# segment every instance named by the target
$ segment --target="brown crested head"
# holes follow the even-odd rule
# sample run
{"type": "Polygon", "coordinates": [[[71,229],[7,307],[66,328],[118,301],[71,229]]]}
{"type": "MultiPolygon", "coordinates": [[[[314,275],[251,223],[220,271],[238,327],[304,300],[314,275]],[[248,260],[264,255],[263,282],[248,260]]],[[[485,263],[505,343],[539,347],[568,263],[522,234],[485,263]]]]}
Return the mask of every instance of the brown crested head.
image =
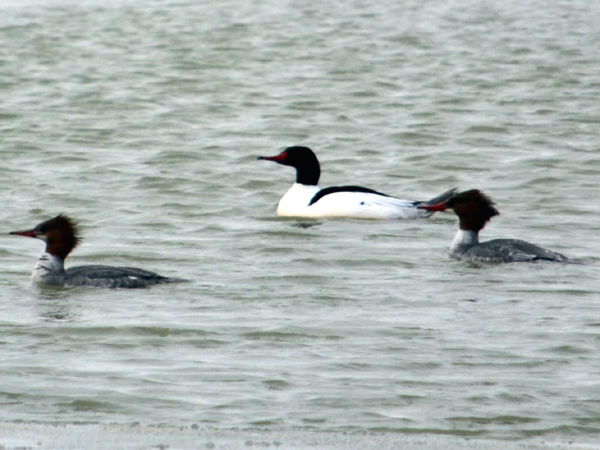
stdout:
{"type": "Polygon", "coordinates": [[[492,217],[499,215],[499,211],[495,208],[492,200],[481,191],[475,189],[473,190],[465,191],[457,194],[445,202],[445,206],[452,209],[459,216],[461,229],[479,232],[492,217]]]}
{"type": "Polygon", "coordinates": [[[28,230],[11,232],[10,234],[36,238],[40,239],[46,242],[46,252],[54,255],[64,260],[68,255],[81,241],[77,224],[74,220],[62,214],[38,224],[35,228],[28,230]]]}

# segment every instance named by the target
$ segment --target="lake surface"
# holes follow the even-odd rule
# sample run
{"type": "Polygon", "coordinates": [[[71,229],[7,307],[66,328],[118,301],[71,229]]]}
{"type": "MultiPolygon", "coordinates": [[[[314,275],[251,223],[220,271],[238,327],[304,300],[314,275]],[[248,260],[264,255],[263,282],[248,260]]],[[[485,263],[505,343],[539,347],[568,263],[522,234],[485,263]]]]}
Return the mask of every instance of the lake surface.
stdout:
{"type": "Polygon", "coordinates": [[[66,264],[132,265],[193,282],[138,290],[38,289],[28,279],[44,243],[0,234],[2,264],[0,314],[0,446],[42,448],[396,448],[527,449],[596,448],[600,426],[600,250],[598,218],[600,214],[600,3],[585,1],[352,1],[110,1],[27,0],[0,5],[0,173],[1,231],[24,229],[63,212],[79,220],[85,239],[66,264]],[[501,213],[482,231],[482,239],[514,236],[590,262],[585,265],[540,264],[478,265],[450,261],[447,250],[458,226],[454,214],[440,214],[420,221],[298,220],[277,218],[276,203],[294,181],[294,169],[255,159],[260,155],[273,155],[293,144],[313,147],[322,164],[321,185],[360,184],[402,198],[426,200],[452,187],[482,189],[495,200],[501,213]]]}

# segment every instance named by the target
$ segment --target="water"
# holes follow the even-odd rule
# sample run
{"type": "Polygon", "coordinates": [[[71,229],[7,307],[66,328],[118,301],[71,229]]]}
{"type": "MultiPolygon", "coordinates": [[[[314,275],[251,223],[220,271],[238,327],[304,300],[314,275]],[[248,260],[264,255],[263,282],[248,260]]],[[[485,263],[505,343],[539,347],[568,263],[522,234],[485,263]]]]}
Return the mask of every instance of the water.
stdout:
{"type": "Polygon", "coordinates": [[[595,445],[600,421],[599,347],[598,200],[600,97],[600,5],[587,1],[425,2],[247,2],[31,0],[0,5],[1,230],[23,229],[62,212],[80,220],[85,240],[66,263],[131,265],[194,281],[142,290],[37,289],[28,278],[43,243],[5,235],[0,238],[3,269],[0,309],[0,444],[7,446],[114,448],[166,445],[177,448],[238,448],[253,445],[287,448],[393,448],[556,448],[595,445]],[[532,265],[478,266],[451,261],[446,253],[457,226],[452,214],[413,222],[313,221],[276,218],[275,205],[294,179],[294,170],[256,159],[297,143],[313,147],[322,162],[322,186],[355,183],[406,198],[427,199],[449,188],[480,188],[496,200],[501,213],[483,232],[483,238],[518,237],[592,263],[587,265],[532,265]]]}

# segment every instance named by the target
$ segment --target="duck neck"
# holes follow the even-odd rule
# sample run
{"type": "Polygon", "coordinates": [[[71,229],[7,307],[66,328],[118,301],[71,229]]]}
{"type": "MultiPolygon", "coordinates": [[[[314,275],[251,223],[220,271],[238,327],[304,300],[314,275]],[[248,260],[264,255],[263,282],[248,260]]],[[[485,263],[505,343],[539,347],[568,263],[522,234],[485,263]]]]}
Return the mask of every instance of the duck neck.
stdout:
{"type": "Polygon", "coordinates": [[[320,177],[320,165],[316,157],[313,153],[307,159],[295,165],[296,171],[296,183],[305,185],[314,186],[318,185],[320,177]]]}
{"type": "Polygon", "coordinates": [[[451,244],[450,249],[450,255],[459,255],[465,252],[470,248],[479,243],[478,232],[471,230],[467,230],[459,229],[454,238],[451,244]]]}

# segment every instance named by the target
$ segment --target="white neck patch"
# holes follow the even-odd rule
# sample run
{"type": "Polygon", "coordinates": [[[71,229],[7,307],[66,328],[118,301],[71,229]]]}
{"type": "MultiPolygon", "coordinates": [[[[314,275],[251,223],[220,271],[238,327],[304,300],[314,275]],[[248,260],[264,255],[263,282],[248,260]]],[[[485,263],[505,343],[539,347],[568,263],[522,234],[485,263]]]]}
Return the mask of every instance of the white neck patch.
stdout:
{"type": "Polygon", "coordinates": [[[450,247],[450,251],[451,255],[464,253],[467,249],[479,243],[478,237],[478,233],[474,231],[470,230],[465,230],[459,229],[454,238],[450,247]]]}

